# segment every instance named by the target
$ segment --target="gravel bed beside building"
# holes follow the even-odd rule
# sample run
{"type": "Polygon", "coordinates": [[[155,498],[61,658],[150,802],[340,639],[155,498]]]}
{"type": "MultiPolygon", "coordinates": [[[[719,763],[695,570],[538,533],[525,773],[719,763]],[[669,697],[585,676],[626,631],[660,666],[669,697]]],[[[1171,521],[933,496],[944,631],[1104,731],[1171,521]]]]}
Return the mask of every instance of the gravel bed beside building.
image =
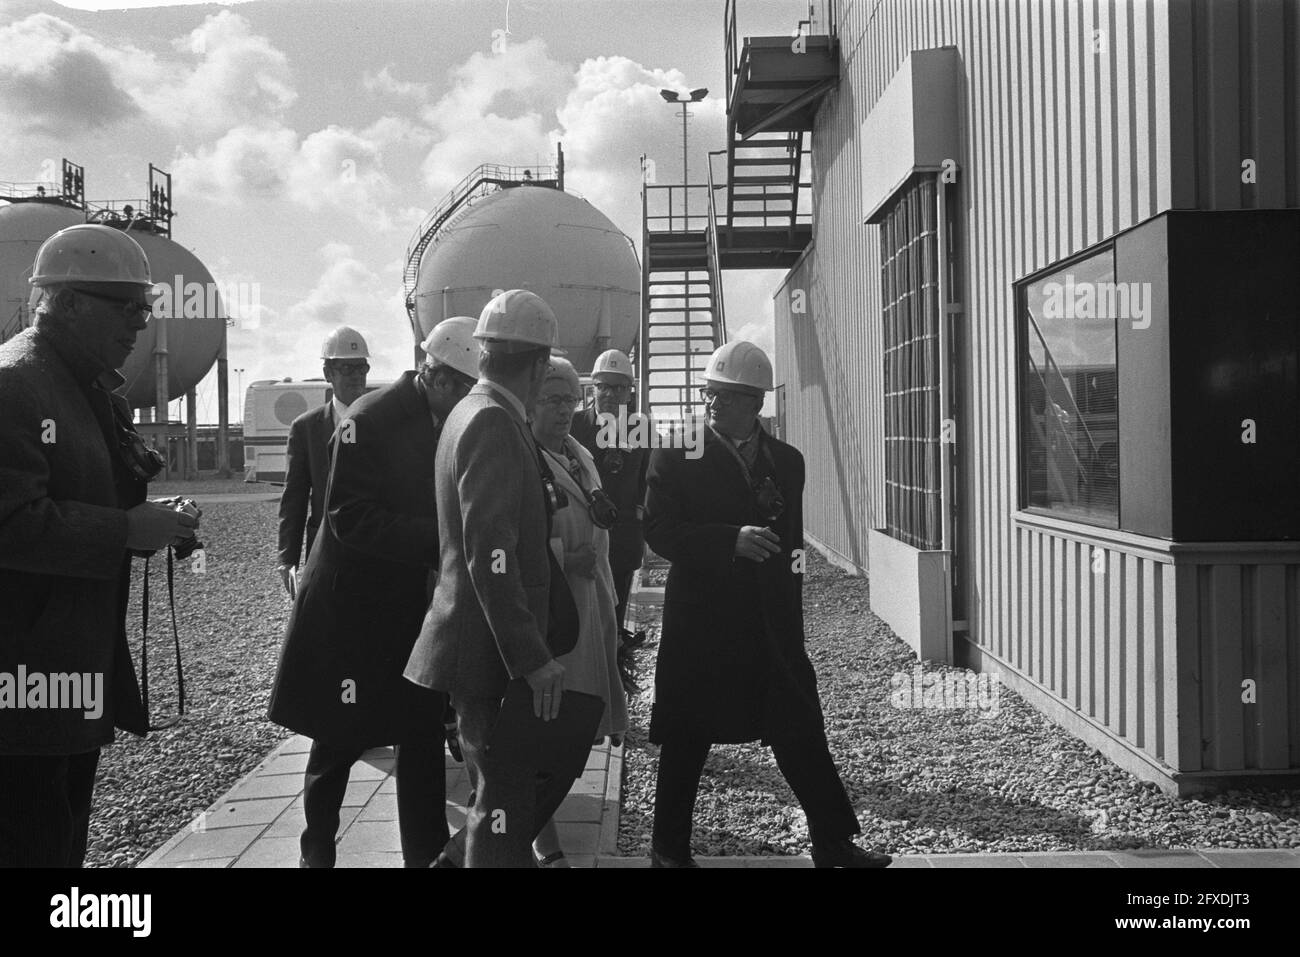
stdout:
{"type": "MultiPolygon", "coordinates": [[[[830,744],[862,824],[862,844],[893,853],[1017,852],[1118,849],[1140,847],[1300,848],[1300,790],[1243,790],[1210,797],[1178,800],[1135,778],[1043,716],[1007,688],[980,683],[966,670],[925,663],[920,681],[931,675],[973,691],[974,708],[905,708],[902,694],[918,681],[912,652],[868,609],[868,581],[849,576],[811,552],[804,593],[809,653],[818,675],[830,744]]],[[[766,747],[715,746],[706,767],[697,801],[693,847],[697,855],[806,854],[809,837],[804,817],[766,747]]],[[[647,855],[649,850],[657,749],[646,741],[658,627],[638,655],[645,689],[631,704],[632,729],[627,738],[619,847],[624,855],[647,855]]]]}

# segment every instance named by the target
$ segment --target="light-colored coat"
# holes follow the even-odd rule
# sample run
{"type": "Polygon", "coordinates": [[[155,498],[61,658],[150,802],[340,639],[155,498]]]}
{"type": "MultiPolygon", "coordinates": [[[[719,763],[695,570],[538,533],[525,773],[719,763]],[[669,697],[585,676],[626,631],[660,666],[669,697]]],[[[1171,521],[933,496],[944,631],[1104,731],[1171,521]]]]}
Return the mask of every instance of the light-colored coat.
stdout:
{"type": "MultiPolygon", "coordinates": [[[[579,485],[568,472],[562,456],[557,458],[548,452],[545,460],[554,479],[568,495],[569,504],[554,516],[551,543],[564,571],[578,610],[580,629],[575,649],[557,659],[565,670],[565,689],[593,694],[605,701],[606,707],[597,735],[625,734],[628,726],[627,704],[617,665],[618,628],[614,585],[610,562],[610,531],[595,526],[579,485]],[[585,562],[579,556],[588,546],[595,549],[595,562],[590,574],[586,574],[585,562]]],[[[599,476],[592,455],[571,436],[566,441],[568,449],[582,462],[587,488],[600,487],[599,476]]]]}
{"type": "Polygon", "coordinates": [[[438,584],[404,675],[419,685],[450,693],[453,703],[465,697],[501,697],[509,681],[538,669],[552,657],[546,643],[550,576],[547,554],[547,519],[536,448],[522,417],[487,386],[479,384],[457,405],[446,421],[438,447],[435,466],[435,490],[441,551],[438,584]]]}

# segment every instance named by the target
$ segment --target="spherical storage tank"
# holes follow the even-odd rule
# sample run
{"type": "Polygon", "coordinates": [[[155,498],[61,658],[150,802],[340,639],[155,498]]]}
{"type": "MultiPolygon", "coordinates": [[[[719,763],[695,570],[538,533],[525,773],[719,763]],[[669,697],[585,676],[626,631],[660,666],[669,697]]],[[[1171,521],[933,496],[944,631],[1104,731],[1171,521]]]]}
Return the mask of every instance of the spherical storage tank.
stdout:
{"type": "Polygon", "coordinates": [[[478,316],[495,291],[522,287],[538,294],[554,309],[559,323],[559,345],[582,374],[589,371],[597,355],[609,347],[628,351],[638,330],[641,280],[639,264],[629,239],[602,213],[584,199],[557,189],[540,186],[520,186],[500,190],[479,200],[448,222],[422,256],[414,293],[415,316],[421,339],[443,318],[458,315],[478,316]]]}
{"type": "MultiPolygon", "coordinates": [[[[207,291],[215,288],[210,272],[193,253],[166,237],[132,229],[129,234],[141,245],[148,259],[155,290],[175,306],[167,328],[169,397],[180,398],[205,377],[218,356],[227,314],[218,296],[207,291]]],[[[60,229],[86,221],[82,211],[54,203],[23,202],[0,206],[0,328],[6,326],[20,307],[24,309],[33,290],[28,281],[37,250],[44,241],[60,229]]],[[[124,393],[134,408],[151,407],[156,401],[153,353],[157,342],[158,319],[152,316],[121,371],[127,382],[124,393]]]]}

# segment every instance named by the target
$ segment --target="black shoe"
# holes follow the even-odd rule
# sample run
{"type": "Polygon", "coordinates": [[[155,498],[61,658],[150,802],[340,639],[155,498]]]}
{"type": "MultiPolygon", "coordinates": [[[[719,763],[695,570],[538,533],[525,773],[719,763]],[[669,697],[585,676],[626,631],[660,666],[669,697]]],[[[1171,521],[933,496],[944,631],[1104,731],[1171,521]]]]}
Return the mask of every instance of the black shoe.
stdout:
{"type": "Polygon", "coordinates": [[[663,855],[652,849],[650,853],[650,864],[651,868],[699,868],[700,866],[689,854],[684,861],[679,860],[663,855]]]}
{"type": "Polygon", "coordinates": [[[865,850],[846,837],[842,840],[821,845],[814,844],[811,852],[815,868],[886,868],[893,862],[889,855],[878,852],[865,850]]]}
{"type": "Polygon", "coordinates": [[[634,648],[638,647],[646,641],[646,632],[643,630],[632,632],[626,629],[620,629],[620,640],[621,644],[628,648],[634,648]]]}

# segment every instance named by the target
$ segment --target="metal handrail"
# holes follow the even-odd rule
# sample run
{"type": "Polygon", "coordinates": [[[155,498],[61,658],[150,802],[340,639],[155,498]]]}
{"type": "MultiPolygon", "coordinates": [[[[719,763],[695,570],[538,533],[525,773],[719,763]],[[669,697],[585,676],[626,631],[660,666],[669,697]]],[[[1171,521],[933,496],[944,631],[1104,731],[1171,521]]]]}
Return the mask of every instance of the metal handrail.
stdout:
{"type": "Polygon", "coordinates": [[[715,326],[718,335],[716,344],[720,346],[729,339],[726,326],[722,277],[719,254],[718,220],[715,196],[718,188],[714,183],[713,168],[713,160],[715,156],[727,154],[725,150],[708,152],[706,163],[708,187],[708,225],[706,235],[706,246],[709,256],[716,305],[715,326]]]}
{"type": "Polygon", "coordinates": [[[737,50],[736,5],[735,0],[726,0],[724,11],[724,49],[726,89],[726,99],[725,106],[729,111],[738,57],[737,50]]]}
{"type": "MultiPolygon", "coordinates": [[[[1096,443],[1092,441],[1092,431],[1083,419],[1083,413],[1070,390],[1070,386],[1066,384],[1066,379],[1061,372],[1061,368],[1052,354],[1047,339],[1043,338],[1043,331],[1039,327],[1030,308],[1026,307],[1024,312],[1034,329],[1034,333],[1043,345],[1043,355],[1065,389],[1066,398],[1070,400],[1070,406],[1074,411],[1075,419],[1079,419],[1079,428],[1083,428],[1083,436],[1088,439],[1088,450],[1092,452],[1093,460],[1100,454],[1096,443]]],[[[1047,400],[1047,380],[1043,380],[1043,397],[1047,400]]],[[[1034,358],[1030,357],[1030,363],[1034,365],[1034,358]]]]}
{"type": "Polygon", "coordinates": [[[410,310],[422,254],[451,216],[469,200],[494,188],[527,185],[561,188],[557,167],[507,166],[496,164],[482,164],[463,178],[425,217],[417,228],[406,250],[406,264],[403,276],[404,294],[410,310]]]}

